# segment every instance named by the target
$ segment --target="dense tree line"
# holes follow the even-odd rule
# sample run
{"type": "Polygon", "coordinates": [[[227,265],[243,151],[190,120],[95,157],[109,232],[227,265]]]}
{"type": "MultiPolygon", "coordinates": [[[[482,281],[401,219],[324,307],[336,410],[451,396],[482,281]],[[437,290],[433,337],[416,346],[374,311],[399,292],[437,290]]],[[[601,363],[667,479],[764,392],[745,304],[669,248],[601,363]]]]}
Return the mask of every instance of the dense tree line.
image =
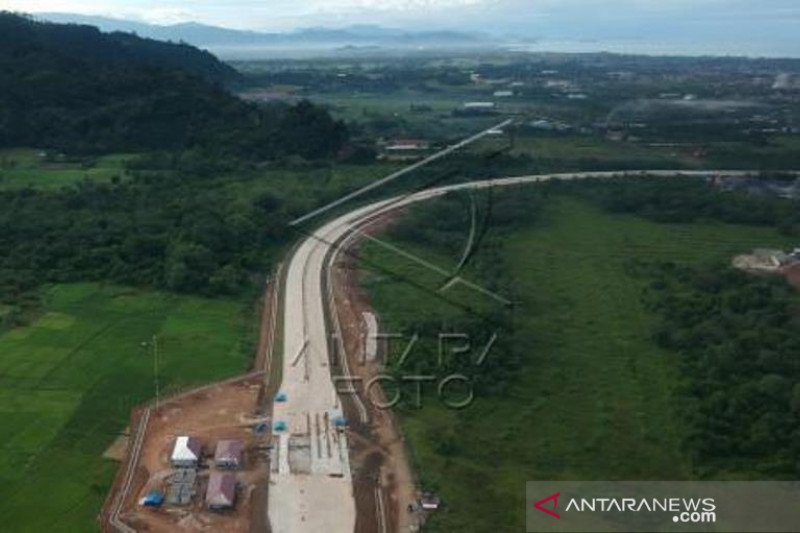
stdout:
{"type": "Polygon", "coordinates": [[[236,197],[223,180],[178,171],[144,175],[129,181],[107,184],[87,182],[54,193],[29,189],[0,192],[0,294],[7,303],[13,303],[43,283],[96,280],[204,294],[233,294],[252,286],[254,276],[262,277],[271,258],[289,238],[286,228],[290,208],[274,195],[263,193],[245,201],[236,197]]]}
{"type": "MultiPolygon", "coordinates": [[[[800,351],[800,297],[782,278],[752,276],[729,268],[727,264],[675,265],[676,264],[630,263],[630,274],[645,281],[644,301],[656,318],[653,336],[656,343],[679,359],[682,386],[676,393],[676,409],[685,417],[688,433],[685,444],[700,477],[716,477],[743,472],[768,477],[795,479],[800,471],[800,361],[796,356],[800,351]]],[[[507,229],[536,223],[549,194],[573,193],[615,212],[632,213],[665,223],[688,222],[702,218],[749,224],[779,226],[796,212],[796,205],[772,198],[717,193],[699,180],[626,180],[547,185],[537,188],[526,187],[498,194],[488,224],[492,228],[480,242],[480,251],[468,265],[473,279],[502,294],[514,296],[503,260],[502,239],[495,238],[507,229]]],[[[413,318],[399,326],[406,335],[420,334],[414,357],[402,371],[428,375],[462,373],[472,378],[477,394],[497,394],[505,389],[523,360],[514,341],[515,327],[513,309],[499,308],[457,311],[434,318],[413,318]],[[444,369],[439,364],[439,347],[432,340],[440,331],[469,332],[475,347],[487,342],[491,332],[501,332],[484,366],[476,368],[470,358],[458,357],[444,360],[444,369]]],[[[470,202],[465,195],[452,195],[418,208],[391,230],[392,236],[409,246],[420,245],[459,258],[470,222],[470,202]]]]}
{"type": "Polygon", "coordinates": [[[172,43],[138,37],[134,34],[118,32],[104,33],[94,26],[71,24],[60,24],[37,21],[25,16],[0,11],[0,41],[6,54],[32,54],[28,57],[48,61],[38,67],[59,67],[58,62],[69,59],[78,59],[88,66],[117,65],[148,65],[152,67],[177,69],[185,71],[213,82],[227,82],[241,78],[236,70],[216,58],[213,54],[183,43],[172,43]]]}
{"type": "Polygon", "coordinates": [[[347,136],[346,127],[306,101],[294,107],[285,106],[259,107],[244,102],[228,93],[220,84],[236,75],[234,71],[207,53],[186,45],[145,40],[129,34],[103,34],[93,27],[42,23],[13,14],[0,13],[0,146],[31,146],[75,152],[91,152],[201,149],[221,156],[268,159],[294,153],[307,158],[326,157],[336,153],[342,146],[347,136]]]}
{"type": "MultiPolygon", "coordinates": [[[[399,223],[390,229],[390,236],[397,241],[407,243],[407,247],[423,246],[443,253],[452,258],[462,258],[475,220],[474,247],[467,257],[462,274],[489,290],[513,300],[513,282],[506,264],[501,235],[512,229],[536,223],[546,200],[546,192],[538,188],[522,187],[472,197],[462,194],[450,194],[428,205],[421,205],[414,209],[399,223]]],[[[420,339],[414,349],[415,356],[405,366],[391,368],[401,376],[409,372],[419,375],[442,376],[460,374],[470,378],[476,394],[498,394],[506,388],[522,363],[522,347],[514,341],[515,322],[513,305],[493,304],[489,306],[474,306],[455,297],[453,308],[434,318],[421,317],[399,325],[401,331],[409,337],[418,334],[420,339]],[[496,336],[491,347],[491,355],[478,365],[474,356],[455,355],[439,361],[438,335],[444,331],[469,335],[471,344],[478,353],[496,336]]]]}
{"type": "MultiPolygon", "coordinates": [[[[659,344],[679,356],[686,385],[677,397],[680,407],[687,416],[690,433],[686,444],[701,474],[711,476],[731,472],[755,472],[764,476],[796,478],[800,471],[800,365],[796,356],[800,351],[799,299],[795,290],[781,278],[752,276],[735,270],[724,264],[692,266],[650,263],[633,265],[632,273],[649,281],[645,296],[647,304],[660,319],[653,336],[659,344]]],[[[771,196],[717,191],[702,180],[683,178],[635,180],[622,179],[588,182],[580,185],[555,183],[554,188],[566,189],[612,212],[636,214],[661,223],[687,223],[699,220],[717,220],[730,223],[776,227],[788,235],[800,235],[800,212],[797,202],[771,196]]],[[[787,177],[776,174],[765,177],[779,181],[787,177]]]]}
{"type": "Polygon", "coordinates": [[[690,423],[691,433],[688,444],[702,470],[709,475],[730,471],[756,472],[763,475],[796,479],[800,472],[800,362],[800,326],[796,291],[780,278],[750,276],[722,265],[692,267],[665,264],[647,266],[647,275],[653,278],[647,293],[648,304],[661,318],[655,336],[660,345],[679,354],[687,384],[681,396],[688,399],[684,408],[690,423]]]}
{"type": "Polygon", "coordinates": [[[777,227],[786,235],[800,236],[800,209],[797,202],[768,195],[751,195],[738,192],[719,192],[704,181],[693,178],[676,178],[638,179],[619,178],[611,180],[595,180],[582,184],[566,184],[560,186],[572,191],[612,212],[636,214],[657,222],[686,223],[698,220],[718,220],[723,222],[777,227]]]}

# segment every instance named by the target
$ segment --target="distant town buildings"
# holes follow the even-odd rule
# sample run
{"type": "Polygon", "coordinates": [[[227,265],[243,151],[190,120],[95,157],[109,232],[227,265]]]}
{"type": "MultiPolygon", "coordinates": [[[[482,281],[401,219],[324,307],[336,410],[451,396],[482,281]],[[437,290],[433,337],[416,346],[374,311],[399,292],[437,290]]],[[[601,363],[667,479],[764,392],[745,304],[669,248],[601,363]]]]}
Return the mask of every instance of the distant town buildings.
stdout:
{"type": "Polygon", "coordinates": [[[553,121],[546,119],[538,119],[528,123],[528,127],[535,130],[554,132],[558,132],[562,133],[572,131],[575,129],[572,125],[562,121],[553,121]]]}
{"type": "Polygon", "coordinates": [[[800,77],[789,73],[781,73],[776,76],[771,89],[775,90],[788,90],[800,88],[800,77]]]}

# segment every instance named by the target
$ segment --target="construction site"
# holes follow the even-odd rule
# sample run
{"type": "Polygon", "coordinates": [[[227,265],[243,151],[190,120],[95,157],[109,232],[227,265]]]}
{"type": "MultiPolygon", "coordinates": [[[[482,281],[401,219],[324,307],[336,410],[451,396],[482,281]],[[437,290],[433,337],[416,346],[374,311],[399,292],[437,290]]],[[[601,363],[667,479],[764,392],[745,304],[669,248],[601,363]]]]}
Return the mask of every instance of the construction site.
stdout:
{"type": "MultiPolygon", "coordinates": [[[[280,269],[266,291],[261,312],[261,335],[252,373],[190,391],[135,409],[127,438],[116,442],[107,453],[118,457],[123,463],[99,519],[105,531],[312,531],[338,520],[335,530],[363,532],[417,531],[438,507],[438,499],[418,490],[398,424],[391,410],[376,407],[384,404],[380,387],[370,388],[370,399],[357,386],[352,393],[332,384],[342,377],[366,383],[382,371],[378,334],[380,326],[358,281],[358,241],[350,237],[323,254],[313,246],[308,251],[309,262],[324,259],[319,291],[324,295],[319,310],[291,307],[305,300],[302,292],[293,300],[288,290],[292,279],[306,280],[305,270],[280,269]],[[295,346],[297,323],[290,320],[294,312],[306,317],[318,313],[332,333],[329,341],[309,346],[307,341],[295,346]]],[[[370,222],[360,230],[367,234],[382,231],[399,215],[391,212],[370,222]]]]}
{"type": "Polygon", "coordinates": [[[278,283],[269,283],[261,307],[261,333],[252,373],[184,392],[135,409],[127,435],[114,443],[106,455],[119,459],[122,463],[98,520],[104,531],[148,531],[159,532],[182,531],[227,531],[234,532],[269,531],[265,510],[267,500],[271,435],[269,428],[273,375],[272,356],[277,321],[278,283]]]}
{"type": "Polygon", "coordinates": [[[790,252],[773,249],[755,249],[752,253],[736,256],[732,261],[733,268],[756,274],[767,274],[784,276],[790,284],[800,289],[800,248],[796,248],[790,252]]]}
{"type": "MultiPolygon", "coordinates": [[[[265,416],[257,410],[263,382],[263,373],[253,375],[218,384],[171,399],[158,406],[137,413],[140,425],[145,415],[147,419],[141,438],[129,444],[129,460],[135,460],[135,470],[129,480],[122,478],[109,499],[112,504],[120,497],[118,510],[113,504],[109,514],[116,512],[116,519],[136,531],[220,531],[247,532],[258,517],[257,506],[267,484],[268,436],[263,427],[265,416]],[[222,458],[215,460],[215,449],[228,447],[227,441],[241,443],[241,459],[234,469],[222,458]],[[181,438],[187,439],[190,444],[181,447],[181,438]],[[217,489],[209,486],[216,479],[217,489]],[[230,488],[233,479],[233,496],[230,488]]],[[[115,516],[108,516],[108,525],[115,516]]]]}

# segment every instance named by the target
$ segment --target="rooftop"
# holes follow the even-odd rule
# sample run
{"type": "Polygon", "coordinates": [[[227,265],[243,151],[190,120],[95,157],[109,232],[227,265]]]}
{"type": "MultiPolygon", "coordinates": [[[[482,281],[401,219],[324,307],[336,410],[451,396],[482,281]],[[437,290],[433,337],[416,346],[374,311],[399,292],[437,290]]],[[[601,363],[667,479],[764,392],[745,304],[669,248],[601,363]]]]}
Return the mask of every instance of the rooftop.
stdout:
{"type": "Polygon", "coordinates": [[[240,440],[220,440],[217,444],[215,452],[215,462],[240,462],[244,448],[244,443],[240,440]]]}
{"type": "Polygon", "coordinates": [[[212,472],[210,477],[206,494],[206,503],[209,507],[216,508],[232,507],[235,503],[236,487],[236,479],[234,475],[225,473],[216,472],[212,472]]]}
{"type": "Polygon", "coordinates": [[[176,439],[171,458],[172,461],[190,461],[199,459],[202,451],[202,445],[198,439],[188,436],[179,436],[176,439]]]}

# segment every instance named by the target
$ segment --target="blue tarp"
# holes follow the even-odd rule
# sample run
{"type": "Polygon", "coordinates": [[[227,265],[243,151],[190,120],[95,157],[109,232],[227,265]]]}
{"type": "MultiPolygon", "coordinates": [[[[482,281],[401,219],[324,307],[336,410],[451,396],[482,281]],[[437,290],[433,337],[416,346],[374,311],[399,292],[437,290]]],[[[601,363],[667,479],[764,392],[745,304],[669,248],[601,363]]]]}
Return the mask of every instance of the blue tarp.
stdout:
{"type": "Polygon", "coordinates": [[[284,403],[288,400],[288,396],[283,392],[279,392],[275,397],[275,401],[280,403],[284,403]]]}
{"type": "Polygon", "coordinates": [[[333,422],[336,427],[343,427],[347,426],[347,422],[345,418],[341,416],[338,416],[333,418],[333,422]]]}
{"type": "Polygon", "coordinates": [[[275,422],[273,427],[274,431],[281,432],[285,431],[289,428],[288,427],[287,423],[282,421],[279,421],[275,422]]]}
{"type": "Polygon", "coordinates": [[[143,498],[142,503],[144,506],[153,507],[157,507],[163,504],[164,500],[164,496],[160,492],[156,491],[151,491],[143,498]]]}

